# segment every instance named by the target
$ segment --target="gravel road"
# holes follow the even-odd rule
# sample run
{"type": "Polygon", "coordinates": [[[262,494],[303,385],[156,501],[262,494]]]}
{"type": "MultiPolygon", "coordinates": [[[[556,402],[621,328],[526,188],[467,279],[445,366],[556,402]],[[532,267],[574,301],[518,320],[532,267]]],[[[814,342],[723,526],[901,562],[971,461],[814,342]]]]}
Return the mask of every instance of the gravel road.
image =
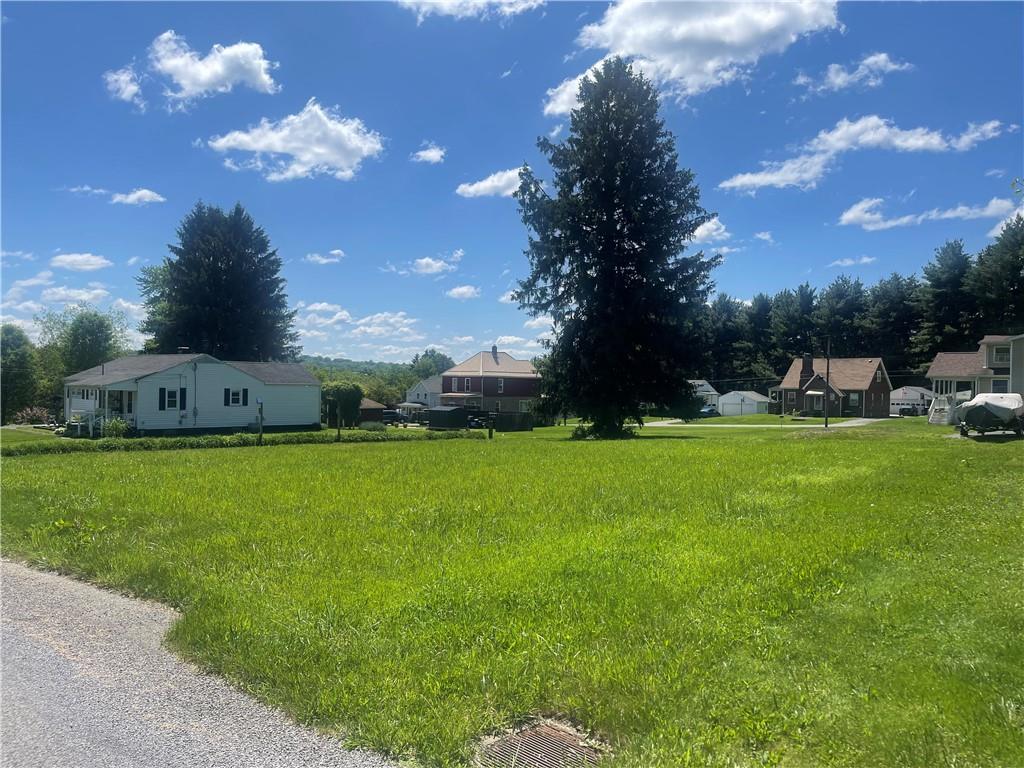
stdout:
{"type": "Polygon", "coordinates": [[[224,768],[313,766],[353,768],[383,768],[395,765],[369,753],[345,750],[337,741],[308,730],[171,654],[160,643],[178,614],[157,604],[130,599],[60,576],[38,572],[5,560],[0,564],[0,685],[0,765],[22,768],[67,766],[77,768],[142,766],[224,768]]]}

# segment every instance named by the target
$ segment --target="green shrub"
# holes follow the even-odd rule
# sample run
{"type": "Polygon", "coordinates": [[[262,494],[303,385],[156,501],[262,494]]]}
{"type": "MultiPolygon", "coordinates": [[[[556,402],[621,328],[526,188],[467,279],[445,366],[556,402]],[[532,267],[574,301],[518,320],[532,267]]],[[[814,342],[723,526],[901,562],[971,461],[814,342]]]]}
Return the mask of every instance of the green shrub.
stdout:
{"type": "MultiPolygon", "coordinates": [[[[121,438],[107,437],[96,440],[50,440],[20,443],[2,447],[2,455],[8,457],[32,455],[90,452],[145,451],[244,447],[257,446],[258,436],[250,433],[238,433],[227,435],[207,435],[164,437],[121,438]]],[[[463,438],[486,439],[484,432],[461,431],[441,432],[420,431],[346,430],[339,435],[326,431],[264,434],[263,445],[278,445],[377,442],[396,442],[463,438]]]]}
{"type": "Polygon", "coordinates": [[[118,438],[122,438],[126,436],[130,428],[127,422],[120,418],[113,418],[104,425],[103,433],[105,437],[118,438]]]}
{"type": "Polygon", "coordinates": [[[373,431],[375,432],[386,431],[386,426],[384,423],[375,421],[366,421],[359,424],[359,429],[366,431],[373,431]]]}

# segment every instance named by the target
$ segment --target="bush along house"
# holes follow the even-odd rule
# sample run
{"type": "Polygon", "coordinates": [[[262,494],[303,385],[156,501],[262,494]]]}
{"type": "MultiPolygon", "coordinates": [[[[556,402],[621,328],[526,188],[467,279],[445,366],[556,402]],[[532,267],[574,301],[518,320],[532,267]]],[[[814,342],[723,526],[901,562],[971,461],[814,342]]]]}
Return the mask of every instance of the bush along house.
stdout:
{"type": "Polygon", "coordinates": [[[832,358],[829,365],[829,386],[826,386],[826,359],[805,355],[794,360],[776,391],[785,413],[797,412],[803,415],[823,416],[826,391],[829,397],[829,415],[874,418],[885,418],[889,416],[891,384],[882,358],[832,358]]]}
{"type": "Polygon", "coordinates": [[[463,362],[445,371],[442,376],[441,406],[461,406],[471,411],[475,410],[490,413],[530,413],[539,394],[540,377],[531,362],[514,358],[507,353],[498,351],[497,346],[492,346],[491,352],[480,352],[463,362]]]}

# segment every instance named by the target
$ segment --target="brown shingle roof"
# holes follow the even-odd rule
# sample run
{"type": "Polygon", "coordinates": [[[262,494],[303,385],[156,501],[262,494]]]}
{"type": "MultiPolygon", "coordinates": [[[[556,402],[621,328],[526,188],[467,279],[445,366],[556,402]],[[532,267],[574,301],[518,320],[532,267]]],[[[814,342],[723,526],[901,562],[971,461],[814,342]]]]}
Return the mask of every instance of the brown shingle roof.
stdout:
{"type": "MultiPolygon", "coordinates": [[[[830,368],[830,381],[833,386],[844,391],[857,391],[869,388],[877,368],[882,362],[879,357],[872,358],[832,358],[830,368]]],[[[795,358],[782,381],[781,389],[799,389],[799,382],[802,365],[802,358],[795,358]]],[[[826,374],[826,358],[813,358],[814,372],[824,378],[826,374]]]]}
{"type": "Polygon", "coordinates": [[[360,405],[360,409],[363,410],[386,409],[385,405],[372,400],[368,398],[362,398],[360,405]]]}
{"type": "Polygon", "coordinates": [[[65,383],[83,386],[101,386],[133,379],[142,378],[168,369],[181,364],[209,356],[199,353],[187,354],[147,354],[127,356],[108,361],[100,365],[72,374],[64,379],[65,383]]]}
{"type": "Polygon", "coordinates": [[[504,352],[480,352],[467,360],[445,371],[443,375],[470,376],[489,376],[515,378],[540,378],[530,361],[519,360],[504,352]]]}
{"type": "Polygon", "coordinates": [[[975,352],[950,352],[938,353],[935,357],[925,375],[929,379],[958,377],[963,378],[971,378],[981,375],[991,374],[991,370],[987,369],[984,364],[984,355],[980,350],[975,352]]]}

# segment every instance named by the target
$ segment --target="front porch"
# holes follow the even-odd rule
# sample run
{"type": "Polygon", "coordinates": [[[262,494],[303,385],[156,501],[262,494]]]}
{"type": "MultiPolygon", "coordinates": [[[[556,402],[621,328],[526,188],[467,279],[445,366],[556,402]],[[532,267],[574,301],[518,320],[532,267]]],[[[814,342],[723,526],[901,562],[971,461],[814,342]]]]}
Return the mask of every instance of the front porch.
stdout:
{"type": "Polygon", "coordinates": [[[134,428],[137,394],[134,382],[124,382],[115,385],[92,387],[66,385],[64,389],[64,411],[68,429],[79,436],[87,435],[91,437],[103,435],[107,422],[118,417],[134,428]]]}

